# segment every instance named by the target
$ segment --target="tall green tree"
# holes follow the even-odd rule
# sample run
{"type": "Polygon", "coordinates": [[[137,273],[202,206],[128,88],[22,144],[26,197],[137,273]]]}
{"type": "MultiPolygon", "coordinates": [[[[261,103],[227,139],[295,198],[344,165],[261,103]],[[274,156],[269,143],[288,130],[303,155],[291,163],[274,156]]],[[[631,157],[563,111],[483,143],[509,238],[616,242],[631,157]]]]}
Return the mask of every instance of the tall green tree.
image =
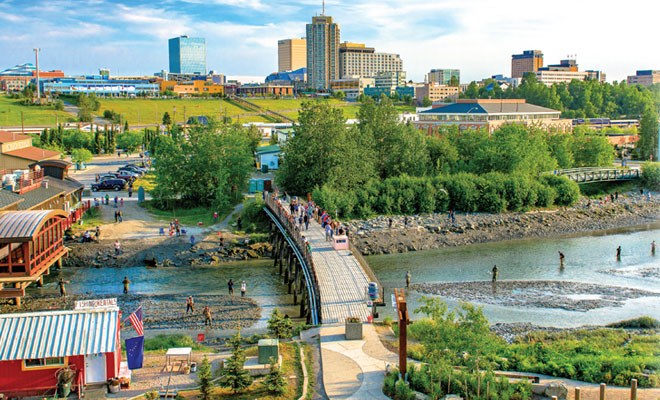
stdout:
{"type": "Polygon", "coordinates": [[[228,344],[232,349],[232,354],[227,361],[223,371],[224,375],[219,382],[222,387],[228,387],[232,389],[234,393],[241,391],[249,387],[252,383],[252,378],[249,376],[248,371],[243,368],[246,360],[245,352],[241,347],[242,340],[239,330],[228,340],[228,344]]]}
{"type": "Polygon", "coordinates": [[[201,400],[210,400],[212,397],[213,385],[212,381],[213,375],[211,369],[211,365],[207,357],[205,355],[200,365],[199,370],[197,374],[197,378],[200,389],[200,396],[201,400]]]}
{"type": "Polygon", "coordinates": [[[166,111],[163,115],[162,120],[162,124],[169,127],[172,123],[172,120],[170,114],[167,112],[166,111]]]}
{"type": "Polygon", "coordinates": [[[658,153],[657,155],[658,133],[659,135],[658,126],[658,114],[653,108],[649,107],[644,112],[641,119],[639,133],[640,138],[636,145],[637,150],[643,159],[649,159],[652,154],[654,161],[657,161],[658,153]]]}
{"type": "Polygon", "coordinates": [[[101,153],[101,151],[103,148],[100,132],[100,128],[97,126],[94,136],[93,149],[93,153],[97,155],[101,153]]]}

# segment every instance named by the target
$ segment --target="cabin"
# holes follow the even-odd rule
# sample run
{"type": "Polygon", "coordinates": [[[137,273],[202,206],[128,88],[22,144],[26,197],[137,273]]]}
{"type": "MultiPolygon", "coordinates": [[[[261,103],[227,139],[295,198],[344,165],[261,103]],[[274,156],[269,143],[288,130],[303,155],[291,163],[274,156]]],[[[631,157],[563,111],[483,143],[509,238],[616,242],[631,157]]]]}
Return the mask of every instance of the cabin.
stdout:
{"type": "Polygon", "coordinates": [[[104,383],[109,379],[118,377],[121,357],[121,347],[119,335],[120,325],[120,312],[116,305],[66,310],[0,315],[0,380],[0,392],[6,398],[36,396],[52,396],[55,392],[58,384],[56,374],[60,369],[69,367],[75,374],[71,387],[80,395],[85,386],[104,383]]]}

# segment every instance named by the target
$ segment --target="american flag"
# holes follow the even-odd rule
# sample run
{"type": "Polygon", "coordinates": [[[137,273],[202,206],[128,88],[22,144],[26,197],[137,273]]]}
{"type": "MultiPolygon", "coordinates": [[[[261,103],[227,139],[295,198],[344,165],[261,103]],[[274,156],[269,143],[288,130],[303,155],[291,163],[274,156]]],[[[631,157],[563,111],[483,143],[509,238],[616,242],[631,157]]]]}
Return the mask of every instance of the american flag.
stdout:
{"type": "Polygon", "coordinates": [[[142,319],[142,308],[140,307],[130,315],[129,318],[130,321],[134,327],[139,337],[144,335],[144,333],[142,319]]]}

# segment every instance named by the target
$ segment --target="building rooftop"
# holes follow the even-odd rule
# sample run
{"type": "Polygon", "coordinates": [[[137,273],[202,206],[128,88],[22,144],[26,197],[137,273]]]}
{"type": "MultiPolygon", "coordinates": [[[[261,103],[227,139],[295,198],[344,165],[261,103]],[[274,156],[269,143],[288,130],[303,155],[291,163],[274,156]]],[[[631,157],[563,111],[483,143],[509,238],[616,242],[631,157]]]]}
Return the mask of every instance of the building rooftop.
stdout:
{"type": "Polygon", "coordinates": [[[256,154],[276,153],[280,151],[280,146],[278,145],[267,145],[269,146],[264,146],[256,148],[256,154]]]}
{"type": "Polygon", "coordinates": [[[532,113],[536,114],[543,113],[560,113],[560,111],[527,103],[523,101],[499,100],[492,100],[488,101],[478,100],[476,101],[465,101],[434,108],[421,112],[421,114],[494,114],[502,113],[503,114],[513,114],[517,113],[526,114],[532,113]]]}
{"type": "Polygon", "coordinates": [[[60,153],[55,151],[44,149],[39,148],[30,146],[25,148],[15,150],[3,153],[3,155],[26,159],[35,161],[39,161],[61,155],[60,153]]]}
{"type": "Polygon", "coordinates": [[[18,210],[28,210],[55,197],[59,195],[63,195],[67,192],[60,187],[56,187],[56,185],[52,185],[47,188],[45,187],[39,187],[35,189],[27,191],[20,195],[24,200],[24,201],[18,204],[18,210]]]}
{"type": "Polygon", "coordinates": [[[47,176],[43,180],[49,184],[49,188],[55,188],[65,192],[67,195],[74,192],[84,188],[83,184],[76,180],[71,178],[59,179],[47,176]]]}
{"type": "Polygon", "coordinates": [[[0,189],[0,210],[2,210],[17,203],[23,202],[24,200],[22,197],[9,190],[4,190],[0,189]]]}
{"type": "Polygon", "coordinates": [[[29,136],[7,131],[0,131],[0,144],[8,143],[21,140],[30,139],[32,138],[29,136]]]}

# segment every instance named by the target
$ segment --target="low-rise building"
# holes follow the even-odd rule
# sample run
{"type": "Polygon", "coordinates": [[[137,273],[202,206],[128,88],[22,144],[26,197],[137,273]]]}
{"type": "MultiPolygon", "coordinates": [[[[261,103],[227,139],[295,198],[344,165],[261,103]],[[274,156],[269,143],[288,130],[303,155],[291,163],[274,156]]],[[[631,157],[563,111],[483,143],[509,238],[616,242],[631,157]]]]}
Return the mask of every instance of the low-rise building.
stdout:
{"type": "Polygon", "coordinates": [[[246,84],[238,86],[235,91],[237,96],[255,96],[259,97],[270,96],[292,96],[294,93],[294,87],[290,85],[280,85],[268,83],[263,84],[246,84]]]}
{"type": "Polygon", "coordinates": [[[31,164],[46,160],[54,160],[60,158],[60,153],[54,151],[38,148],[32,146],[32,137],[12,132],[0,131],[0,169],[16,170],[17,169],[28,169],[31,164]]]}
{"type": "Polygon", "coordinates": [[[262,166],[267,165],[269,170],[274,170],[278,169],[279,163],[279,158],[281,149],[279,145],[270,145],[266,146],[258,147],[255,153],[256,161],[259,168],[262,168],[262,166]]]}
{"type": "Polygon", "coordinates": [[[636,70],[636,75],[628,76],[627,81],[628,85],[642,85],[647,87],[655,84],[660,83],[660,70],[636,70]]]}
{"type": "MultiPolygon", "coordinates": [[[[27,63],[12,67],[0,72],[0,90],[9,92],[16,91],[21,91],[33,80],[35,80],[37,75],[35,66],[31,63],[27,63]]],[[[50,71],[39,71],[39,79],[49,79],[53,78],[64,77],[64,73],[60,70],[54,70],[50,71]]]]}
{"type": "Polygon", "coordinates": [[[364,89],[370,86],[375,86],[375,78],[349,77],[330,81],[330,89],[334,92],[341,91],[345,93],[346,99],[352,100],[357,99],[360,95],[364,93],[364,89]]]}
{"type": "Polygon", "coordinates": [[[160,92],[162,93],[168,90],[180,95],[190,94],[201,95],[207,94],[208,95],[224,95],[224,86],[209,80],[193,80],[185,82],[171,81],[159,81],[160,92]]]}
{"type": "Polygon", "coordinates": [[[136,96],[144,94],[148,96],[156,96],[159,92],[159,84],[155,82],[155,79],[110,79],[106,76],[87,76],[83,77],[77,77],[57,78],[40,81],[41,89],[43,93],[55,93],[71,95],[85,94],[89,94],[93,93],[99,96],[117,97],[118,96],[136,96]]]}
{"type": "Polygon", "coordinates": [[[539,82],[544,84],[547,86],[551,86],[556,83],[569,83],[573,80],[578,80],[583,81],[587,79],[590,73],[581,71],[559,70],[540,70],[535,72],[537,78],[539,82]]]}
{"type": "Polygon", "coordinates": [[[462,99],[453,104],[435,106],[429,110],[418,112],[419,121],[413,122],[420,130],[431,135],[436,134],[442,127],[458,126],[459,130],[486,129],[489,133],[506,124],[520,124],[536,127],[550,131],[572,131],[572,120],[560,118],[561,111],[535,105],[527,103],[524,99],[462,99]]]}
{"type": "Polygon", "coordinates": [[[450,86],[433,82],[429,82],[415,88],[415,97],[419,103],[425,98],[429,99],[433,102],[444,102],[450,99],[457,99],[460,91],[459,87],[455,86],[450,86]]]}

